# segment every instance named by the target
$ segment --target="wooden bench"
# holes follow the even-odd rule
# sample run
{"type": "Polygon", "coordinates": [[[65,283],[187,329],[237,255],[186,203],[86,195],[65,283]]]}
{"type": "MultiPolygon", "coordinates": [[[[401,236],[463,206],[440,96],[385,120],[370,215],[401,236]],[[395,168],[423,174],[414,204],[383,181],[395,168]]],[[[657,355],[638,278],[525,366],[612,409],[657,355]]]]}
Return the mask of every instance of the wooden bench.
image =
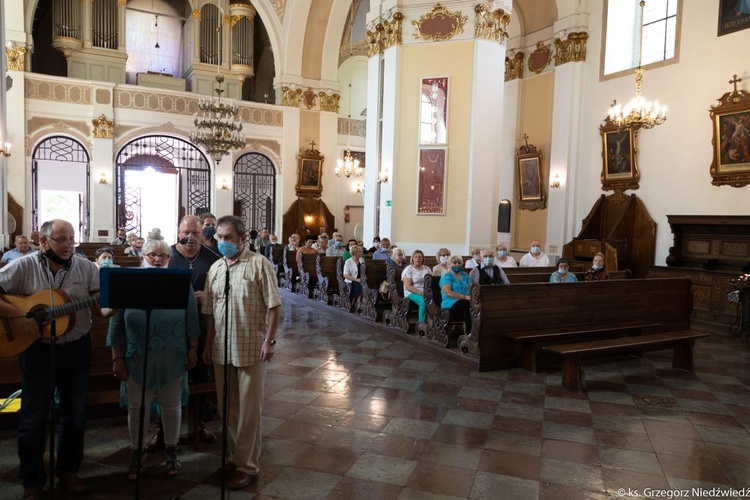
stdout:
{"type": "Polygon", "coordinates": [[[672,367],[693,372],[693,347],[695,339],[709,336],[709,334],[688,330],[683,331],[674,331],[631,337],[607,339],[543,347],[546,350],[557,353],[563,356],[563,365],[562,386],[571,389],[580,390],[584,388],[584,380],[582,366],[582,358],[595,356],[649,348],[653,350],[668,348],[674,349],[672,367]]]}
{"type": "Polygon", "coordinates": [[[297,264],[296,263],[296,251],[288,250],[283,252],[282,263],[284,274],[281,280],[281,288],[285,289],[292,292],[295,284],[299,277],[297,264]]]}
{"type": "Polygon", "coordinates": [[[389,290],[388,295],[392,309],[384,311],[383,317],[383,321],[385,325],[405,333],[409,331],[409,312],[414,309],[410,307],[412,303],[410,300],[404,297],[404,286],[401,279],[401,275],[407,264],[399,266],[394,261],[388,261],[386,267],[386,274],[389,290]]]}
{"type": "Polygon", "coordinates": [[[316,270],[318,257],[322,254],[311,254],[297,253],[296,258],[299,278],[294,289],[295,293],[302,296],[307,297],[311,297],[312,288],[317,285],[317,274],[316,270]]]}
{"type": "Polygon", "coordinates": [[[533,340],[533,347],[525,347],[524,359],[535,358],[534,367],[538,364],[542,346],[590,340],[594,337],[622,335],[628,333],[646,334],[689,329],[692,300],[689,280],[681,278],[662,279],[653,278],[571,283],[550,283],[471,286],[472,333],[459,337],[459,350],[476,361],[480,371],[520,366],[522,346],[519,337],[524,335],[533,340]],[[631,331],[623,331],[625,321],[647,326],[631,326],[631,331]]]}
{"type": "Polygon", "coordinates": [[[379,295],[379,287],[382,282],[386,280],[386,260],[377,260],[369,259],[361,264],[360,271],[362,290],[362,298],[357,304],[357,314],[363,317],[376,321],[378,314],[377,306],[391,303],[379,295]]]}
{"type": "Polygon", "coordinates": [[[275,246],[272,250],[270,260],[273,266],[276,277],[277,275],[278,285],[280,286],[282,278],[284,274],[283,262],[282,262],[285,251],[285,246],[275,246]]]}
{"type": "MultiPolygon", "coordinates": [[[[541,283],[548,282],[552,273],[532,273],[529,272],[525,273],[512,273],[509,275],[507,274],[511,284],[534,283],[541,283]]],[[[609,273],[608,272],[610,280],[621,279],[628,279],[632,276],[629,270],[622,270],[609,273]]],[[[585,271],[574,272],[579,282],[585,281],[585,271]]],[[[502,268],[506,271],[507,271],[507,268],[502,268]]]]}
{"type": "Polygon", "coordinates": [[[316,261],[317,286],[313,291],[313,299],[326,303],[332,302],[334,294],[338,293],[339,286],[337,276],[337,263],[340,259],[343,263],[342,257],[330,257],[321,255],[316,261]]]}
{"type": "Polygon", "coordinates": [[[446,309],[442,309],[438,306],[434,295],[439,288],[432,285],[436,278],[431,275],[426,275],[423,285],[424,286],[423,299],[427,308],[427,316],[425,322],[418,322],[416,326],[416,331],[420,338],[444,347],[448,347],[450,340],[450,333],[447,328],[450,322],[450,311],[446,309]]]}
{"type": "Polygon", "coordinates": [[[336,307],[351,311],[352,302],[350,297],[351,291],[351,285],[344,280],[343,272],[344,260],[340,258],[336,262],[336,277],[338,284],[338,291],[333,296],[333,305],[336,307]]]}

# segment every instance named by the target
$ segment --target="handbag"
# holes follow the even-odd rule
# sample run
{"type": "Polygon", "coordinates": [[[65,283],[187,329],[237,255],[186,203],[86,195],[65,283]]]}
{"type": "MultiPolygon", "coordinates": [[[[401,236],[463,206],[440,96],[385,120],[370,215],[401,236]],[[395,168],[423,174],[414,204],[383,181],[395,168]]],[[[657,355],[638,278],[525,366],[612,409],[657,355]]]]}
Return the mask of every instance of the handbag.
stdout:
{"type": "Polygon", "coordinates": [[[383,298],[384,300],[388,300],[390,291],[390,286],[387,280],[384,280],[379,286],[379,292],[383,298]]]}

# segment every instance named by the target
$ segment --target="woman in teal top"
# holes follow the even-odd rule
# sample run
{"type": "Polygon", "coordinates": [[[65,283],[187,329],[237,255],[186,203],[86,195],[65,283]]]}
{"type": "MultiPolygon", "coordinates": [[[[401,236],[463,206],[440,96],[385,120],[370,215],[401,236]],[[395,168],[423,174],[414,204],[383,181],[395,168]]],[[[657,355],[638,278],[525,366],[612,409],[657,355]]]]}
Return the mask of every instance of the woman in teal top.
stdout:
{"type": "MultiPolygon", "coordinates": [[[[197,360],[197,343],[200,330],[194,293],[191,288],[189,294],[187,310],[152,310],[150,324],[146,384],[146,405],[158,396],[161,407],[167,458],[167,475],[176,476],[181,467],[176,451],[181,421],[181,396],[185,372],[194,366],[197,360]]],[[[128,422],[131,442],[132,458],[128,479],[135,480],[139,465],[137,458],[141,389],[143,378],[146,311],[137,309],[117,310],[110,320],[106,345],[112,349],[114,375],[123,381],[127,392],[128,422]]],[[[161,239],[150,239],[143,247],[142,266],[148,268],[166,268],[169,261],[169,246],[161,239]]]]}
{"type": "Polygon", "coordinates": [[[570,266],[568,260],[562,257],[558,262],[558,270],[552,273],[550,277],[550,282],[554,283],[571,282],[578,282],[577,278],[575,274],[569,271],[570,266]]]}
{"type": "Polygon", "coordinates": [[[467,335],[471,332],[470,295],[470,289],[471,281],[468,274],[463,271],[463,258],[459,255],[453,255],[450,259],[450,270],[440,276],[441,297],[442,296],[441,308],[450,310],[451,317],[462,317],[467,335]]]}

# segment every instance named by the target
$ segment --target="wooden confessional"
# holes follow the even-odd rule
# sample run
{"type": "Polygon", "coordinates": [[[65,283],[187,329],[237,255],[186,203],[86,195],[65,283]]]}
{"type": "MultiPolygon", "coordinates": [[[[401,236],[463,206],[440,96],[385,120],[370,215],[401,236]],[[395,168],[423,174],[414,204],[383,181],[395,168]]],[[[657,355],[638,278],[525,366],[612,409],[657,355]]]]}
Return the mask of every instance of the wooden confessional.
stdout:
{"type": "Polygon", "coordinates": [[[628,196],[617,190],[613,195],[602,195],[596,202],[588,215],[583,221],[583,226],[578,236],[563,246],[562,256],[572,261],[579,261],[588,268],[594,255],[601,251],[605,256],[605,268],[611,271],[630,269],[634,278],[642,278],[646,276],[646,266],[654,265],[656,240],[656,224],[650,216],[643,202],[633,194],[628,196]]]}
{"type": "Polygon", "coordinates": [[[317,197],[309,196],[300,196],[290,207],[283,217],[283,243],[287,242],[290,235],[294,233],[298,233],[303,240],[306,235],[318,236],[322,231],[326,232],[330,236],[335,229],[335,218],[324,202],[317,197]]]}

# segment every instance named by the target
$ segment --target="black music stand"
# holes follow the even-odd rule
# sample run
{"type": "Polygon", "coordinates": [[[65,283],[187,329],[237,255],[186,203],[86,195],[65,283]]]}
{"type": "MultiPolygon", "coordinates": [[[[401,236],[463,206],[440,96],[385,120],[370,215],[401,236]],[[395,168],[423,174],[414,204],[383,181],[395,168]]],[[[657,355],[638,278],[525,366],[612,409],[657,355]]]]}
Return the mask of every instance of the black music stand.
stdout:
{"type": "Polygon", "coordinates": [[[159,268],[100,268],[100,306],[115,309],[142,309],[146,311],[146,329],[144,341],[144,363],[142,380],[137,459],[139,466],[136,470],[136,485],[135,498],[140,499],[141,463],[145,414],[145,395],[151,310],[156,309],[187,309],[191,283],[191,270],[159,268]]]}

